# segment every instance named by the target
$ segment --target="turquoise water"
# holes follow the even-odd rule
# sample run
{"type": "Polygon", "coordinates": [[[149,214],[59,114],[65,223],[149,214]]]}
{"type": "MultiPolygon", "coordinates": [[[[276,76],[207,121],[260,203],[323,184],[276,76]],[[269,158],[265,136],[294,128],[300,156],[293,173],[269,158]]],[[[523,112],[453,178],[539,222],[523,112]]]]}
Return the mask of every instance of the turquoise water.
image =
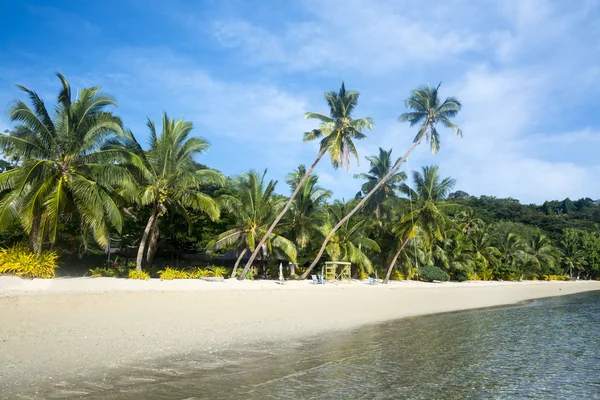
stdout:
{"type": "Polygon", "coordinates": [[[205,359],[201,354],[194,360],[170,360],[130,374],[105,390],[87,392],[82,398],[97,399],[299,399],[462,399],[466,398],[499,399],[600,399],[600,292],[588,293],[540,300],[518,306],[417,317],[364,328],[348,333],[337,333],[310,340],[296,347],[282,350],[269,346],[259,349],[215,355],[205,359]]]}

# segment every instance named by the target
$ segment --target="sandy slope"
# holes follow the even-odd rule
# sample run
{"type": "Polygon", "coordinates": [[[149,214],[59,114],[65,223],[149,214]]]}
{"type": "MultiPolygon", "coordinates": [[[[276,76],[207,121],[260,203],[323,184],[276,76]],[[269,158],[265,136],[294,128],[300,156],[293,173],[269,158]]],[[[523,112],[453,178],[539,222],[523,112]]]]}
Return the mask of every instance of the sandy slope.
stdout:
{"type": "Polygon", "coordinates": [[[91,377],[107,369],[164,356],[226,348],[256,341],[296,339],[328,331],[350,329],[363,325],[410,316],[508,304],[525,300],[600,289],[600,282],[479,282],[432,284],[413,282],[394,282],[389,285],[371,286],[361,282],[320,285],[313,285],[308,282],[291,282],[281,286],[269,281],[212,283],[194,280],[176,281],[135,281],[110,278],[88,278],[41,280],[24,280],[0,276],[0,395],[26,390],[62,380],[91,377]]]}

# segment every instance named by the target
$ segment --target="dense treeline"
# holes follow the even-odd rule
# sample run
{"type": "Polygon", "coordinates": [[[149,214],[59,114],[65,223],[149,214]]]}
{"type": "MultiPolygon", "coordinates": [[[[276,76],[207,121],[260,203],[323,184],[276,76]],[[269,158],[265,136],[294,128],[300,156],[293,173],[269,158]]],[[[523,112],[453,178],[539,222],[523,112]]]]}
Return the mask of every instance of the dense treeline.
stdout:
{"type": "Polygon", "coordinates": [[[295,266],[295,272],[305,277],[327,260],[352,262],[354,277],[376,276],[387,279],[461,280],[472,279],[600,278],[600,202],[591,199],[548,201],[541,205],[525,205],[516,200],[483,196],[478,198],[454,189],[457,183],[436,166],[425,166],[415,171],[400,170],[410,152],[424,140],[435,153],[440,147],[439,125],[463,135],[452,121],[462,106],[456,98],[439,99],[438,87],[423,87],[412,91],[405,103],[409,111],[402,114],[399,120],[417,128],[413,146],[403,157],[395,159],[390,148],[366,157],[370,167],[368,173],[356,175],[357,198],[346,202],[333,199],[330,191],[320,185],[315,169],[326,154],[335,168],[348,166],[352,158],[359,159],[354,142],[365,139],[374,122],[369,117],[353,118],[360,94],[345,90],[325,93],[329,114],[310,112],[304,116],[317,120],[320,126],[305,134],[304,141],[319,140],[319,151],[312,165],[290,171],[284,183],[269,180],[267,171],[251,170],[230,178],[196,161],[209,146],[208,141],[193,134],[192,122],[164,117],[159,125],[148,120],[149,143],[144,148],[114,113],[116,101],[96,87],[82,89],[75,97],[66,79],[60,74],[61,88],[52,114],[36,93],[21,86],[31,105],[17,99],[8,110],[15,129],[0,136],[0,144],[5,160],[0,161],[0,241],[4,248],[26,243],[33,255],[52,250],[65,256],[89,257],[117,246],[119,256],[129,258],[138,271],[157,271],[159,264],[185,268],[199,262],[227,265],[232,276],[276,275],[280,261],[295,266]],[[278,194],[289,190],[289,197],[278,194]]]}

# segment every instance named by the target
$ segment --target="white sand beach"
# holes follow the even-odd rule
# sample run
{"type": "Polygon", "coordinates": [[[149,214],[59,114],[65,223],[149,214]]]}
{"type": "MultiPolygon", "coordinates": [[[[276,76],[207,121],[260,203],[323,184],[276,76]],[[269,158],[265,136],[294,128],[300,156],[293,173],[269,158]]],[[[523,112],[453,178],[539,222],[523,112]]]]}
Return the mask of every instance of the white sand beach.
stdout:
{"type": "Polygon", "coordinates": [[[141,281],[110,278],[82,278],[43,280],[27,280],[0,276],[0,390],[14,393],[16,388],[31,389],[40,385],[78,378],[91,378],[107,370],[150,359],[193,352],[208,352],[268,341],[293,341],[330,331],[341,331],[404,317],[510,304],[527,300],[600,289],[600,281],[562,282],[480,282],[448,283],[392,282],[388,285],[369,285],[363,282],[314,285],[307,281],[293,281],[281,286],[272,281],[244,281],[208,282],[196,280],[164,281],[157,280],[141,281]]]}

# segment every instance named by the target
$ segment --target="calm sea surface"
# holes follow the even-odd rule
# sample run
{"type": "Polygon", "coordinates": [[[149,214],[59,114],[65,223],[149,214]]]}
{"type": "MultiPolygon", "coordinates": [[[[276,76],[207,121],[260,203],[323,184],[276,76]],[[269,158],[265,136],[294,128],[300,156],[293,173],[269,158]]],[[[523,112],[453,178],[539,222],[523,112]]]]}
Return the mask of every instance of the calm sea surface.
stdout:
{"type": "Polygon", "coordinates": [[[499,399],[517,398],[556,399],[600,399],[600,291],[541,300],[519,306],[418,317],[360,329],[349,333],[338,333],[309,340],[298,346],[281,349],[272,347],[211,355],[198,355],[197,359],[170,360],[122,375],[116,380],[91,390],[89,385],[83,385],[78,394],[87,399],[230,399],[462,399],[466,398],[499,399]]]}

